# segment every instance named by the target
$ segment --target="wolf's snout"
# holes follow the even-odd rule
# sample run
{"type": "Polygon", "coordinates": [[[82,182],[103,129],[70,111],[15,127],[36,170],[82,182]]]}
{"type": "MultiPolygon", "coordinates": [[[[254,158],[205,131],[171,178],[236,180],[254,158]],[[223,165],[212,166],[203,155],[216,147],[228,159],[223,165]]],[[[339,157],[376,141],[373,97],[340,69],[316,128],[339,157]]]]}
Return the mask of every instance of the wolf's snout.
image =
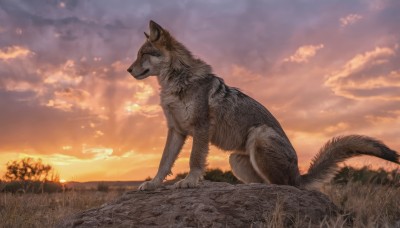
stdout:
{"type": "Polygon", "coordinates": [[[127,70],[130,74],[132,72],[132,68],[128,68],[127,70]]]}

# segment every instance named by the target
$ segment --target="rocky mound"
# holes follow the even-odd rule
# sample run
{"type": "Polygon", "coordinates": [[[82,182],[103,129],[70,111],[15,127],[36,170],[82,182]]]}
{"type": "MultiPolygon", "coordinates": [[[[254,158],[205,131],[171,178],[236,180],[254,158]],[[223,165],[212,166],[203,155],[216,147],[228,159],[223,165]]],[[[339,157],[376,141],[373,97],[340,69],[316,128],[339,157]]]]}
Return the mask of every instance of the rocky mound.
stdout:
{"type": "Polygon", "coordinates": [[[69,218],[64,219],[57,227],[238,227],[293,226],[304,226],[317,225],[324,219],[337,215],[338,209],[326,196],[319,192],[302,190],[289,186],[265,185],[266,184],[234,185],[226,183],[209,182],[204,181],[198,189],[173,189],[167,186],[156,191],[146,192],[130,191],[119,198],[100,207],[84,211],[69,218]]]}

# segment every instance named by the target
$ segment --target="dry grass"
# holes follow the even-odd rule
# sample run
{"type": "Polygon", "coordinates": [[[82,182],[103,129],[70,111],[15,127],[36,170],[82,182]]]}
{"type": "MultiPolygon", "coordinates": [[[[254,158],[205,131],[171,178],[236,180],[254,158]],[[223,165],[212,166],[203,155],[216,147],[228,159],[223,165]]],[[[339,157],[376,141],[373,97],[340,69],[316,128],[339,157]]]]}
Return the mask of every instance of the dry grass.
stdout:
{"type": "Polygon", "coordinates": [[[90,191],[72,192],[48,194],[24,194],[20,195],[4,194],[6,193],[0,194],[0,227],[54,227],[57,222],[62,218],[73,214],[79,211],[99,206],[113,199],[120,194],[117,192],[109,192],[107,193],[101,192],[90,191]]]}
{"type": "MultiPolygon", "coordinates": [[[[52,194],[26,194],[20,195],[0,194],[0,227],[53,227],[61,218],[86,209],[99,206],[119,196],[122,192],[114,191],[107,192],[87,191],[80,192],[72,192],[52,194]]],[[[346,185],[331,185],[325,186],[324,191],[334,203],[343,210],[344,215],[334,219],[328,220],[323,222],[320,227],[400,227],[400,188],[375,185],[363,185],[355,183],[350,183],[346,185]]],[[[265,221],[266,227],[284,227],[284,212],[278,204],[276,210],[273,214],[268,216],[265,221]]],[[[300,218],[291,218],[291,226],[296,227],[307,227],[308,222],[300,218]]]]}
{"type": "Polygon", "coordinates": [[[331,200],[340,208],[344,211],[344,216],[334,221],[329,221],[328,224],[332,227],[343,227],[339,226],[345,219],[347,215],[352,223],[352,227],[400,227],[400,187],[394,187],[370,184],[363,185],[359,183],[349,183],[345,185],[329,185],[324,188],[323,192],[328,195],[331,200]]]}
{"type": "MultiPolygon", "coordinates": [[[[349,227],[364,228],[385,227],[389,228],[396,227],[400,227],[400,188],[380,185],[355,183],[349,182],[348,184],[342,185],[326,185],[322,191],[343,211],[341,216],[324,220],[318,227],[330,227],[334,228],[349,227]]],[[[265,227],[271,228],[280,227],[287,227],[289,219],[290,221],[290,227],[311,227],[307,218],[288,218],[281,206],[278,202],[274,212],[265,218],[265,227]]]]}

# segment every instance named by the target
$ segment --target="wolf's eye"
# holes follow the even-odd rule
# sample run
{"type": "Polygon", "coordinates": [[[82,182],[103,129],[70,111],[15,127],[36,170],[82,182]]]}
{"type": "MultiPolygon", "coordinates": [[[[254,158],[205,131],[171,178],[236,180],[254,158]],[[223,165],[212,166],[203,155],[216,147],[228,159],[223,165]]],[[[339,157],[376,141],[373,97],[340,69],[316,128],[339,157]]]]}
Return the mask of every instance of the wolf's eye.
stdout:
{"type": "Polygon", "coordinates": [[[144,52],[146,53],[142,53],[142,56],[148,55],[157,57],[161,56],[161,54],[157,52],[144,52]]]}

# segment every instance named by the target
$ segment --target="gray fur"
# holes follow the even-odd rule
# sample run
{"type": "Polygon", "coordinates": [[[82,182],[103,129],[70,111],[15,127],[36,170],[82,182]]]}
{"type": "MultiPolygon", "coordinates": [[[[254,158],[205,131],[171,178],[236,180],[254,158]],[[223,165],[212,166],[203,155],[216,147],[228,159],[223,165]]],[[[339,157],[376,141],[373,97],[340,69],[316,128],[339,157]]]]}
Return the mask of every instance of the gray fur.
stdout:
{"type": "Polygon", "coordinates": [[[161,88],[161,103],[168,125],[168,137],[157,174],[153,180],[143,183],[138,190],[150,190],[158,187],[170,172],[174,162],[185,140],[189,136],[193,137],[193,144],[190,159],[190,171],[187,177],[176,184],[177,188],[196,187],[203,174],[210,143],[226,151],[233,151],[230,160],[233,172],[239,179],[246,183],[259,182],[290,185],[300,187],[312,187],[315,182],[324,178],[336,168],[336,163],[360,154],[366,154],[375,156],[398,163],[399,159],[398,154],[376,140],[362,136],[349,136],[335,139],[326,144],[313,161],[308,174],[300,175],[296,153],[284,131],[276,119],[264,106],[235,88],[226,85],[223,80],[212,73],[211,67],[199,59],[193,57],[191,53],[180,43],[171,36],[169,32],[154,22],[150,20],[150,35],[146,35],[147,40],[139,50],[137,60],[127,69],[136,79],[143,79],[151,75],[156,75],[161,88]]]}

